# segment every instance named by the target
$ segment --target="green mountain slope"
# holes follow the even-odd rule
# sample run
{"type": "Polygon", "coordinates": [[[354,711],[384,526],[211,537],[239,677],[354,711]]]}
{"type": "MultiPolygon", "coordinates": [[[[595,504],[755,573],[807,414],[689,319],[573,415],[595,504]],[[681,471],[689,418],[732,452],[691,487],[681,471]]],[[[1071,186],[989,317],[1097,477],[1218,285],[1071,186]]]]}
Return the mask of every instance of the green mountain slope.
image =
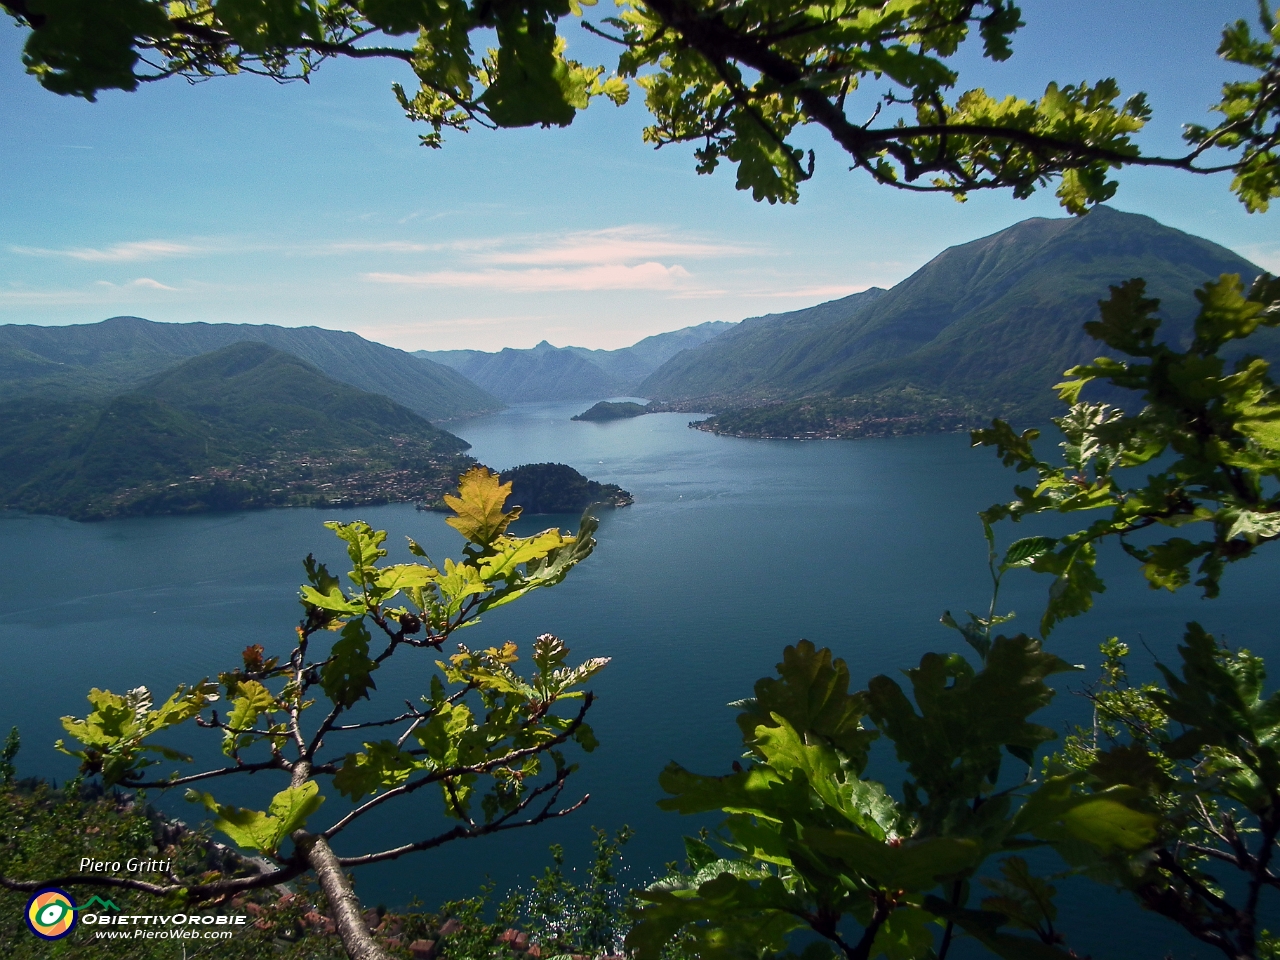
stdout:
{"type": "Polygon", "coordinates": [[[428,419],[447,419],[500,409],[502,403],[450,368],[365,339],[353,333],[309,327],[289,328],[272,325],[188,323],[182,324],[157,323],[134,317],[115,317],[100,323],[54,327],[27,325],[0,325],[0,400],[28,395],[100,398],[139,386],[143,381],[182,360],[244,341],[262,342],[303,359],[337,381],[387,397],[428,419]]]}
{"type": "MultiPolygon", "coordinates": [[[[999,414],[1033,420],[1046,418],[1056,407],[1049,389],[1067,367],[1095,356],[1098,347],[1082,331],[1111,285],[1135,276],[1147,278],[1149,293],[1162,299],[1165,337],[1182,340],[1196,311],[1193,289],[1225,272],[1253,277],[1260,269],[1229,250],[1141,216],[1099,207],[1085,217],[1058,220],[1030,219],[986,238],[948,249],[891,290],[836,322],[796,325],[809,311],[745,322],[743,328],[663,365],[640,386],[640,394],[674,402],[713,395],[721,408],[756,404],[754,412],[739,410],[707,425],[712,428],[752,436],[839,435],[909,431],[913,421],[922,429],[946,428],[999,414]],[[744,338],[749,324],[758,328],[753,342],[744,338]],[[785,426],[804,422],[804,432],[785,426]],[[775,402],[772,414],[760,401],[775,402]]],[[[812,309],[834,313],[843,300],[812,309]]]]}
{"type": "Polygon", "coordinates": [[[797,311],[746,319],[731,330],[700,346],[677,355],[656,370],[638,386],[638,395],[663,400],[685,400],[697,398],[738,399],[793,395],[798,385],[824,373],[831,359],[824,354],[815,354],[814,347],[828,331],[839,331],[876,302],[886,291],[874,287],[853,295],[797,311]]]}
{"type": "Polygon", "coordinates": [[[701,324],[647,337],[629,347],[612,350],[591,350],[579,347],[565,348],[592,362],[620,382],[623,394],[628,393],[661,365],[684,350],[691,349],[719,336],[737,326],[735,322],[709,321],[701,324]]]}
{"type": "Polygon", "coordinates": [[[578,347],[556,347],[544,340],[531,349],[507,348],[495,353],[473,350],[437,351],[418,351],[415,355],[453,368],[490,393],[508,402],[587,400],[632,394],[642,380],[662,364],[682,351],[698,346],[737,325],[721,321],[712,321],[698,325],[648,337],[629,347],[613,350],[594,350],[578,347]]]}
{"type": "Polygon", "coordinates": [[[471,460],[461,454],[468,444],[393,401],[333,380],[302,360],[261,343],[243,342],[188,360],[152,378],[137,389],[98,403],[27,397],[0,402],[0,504],[8,508],[65,515],[76,519],[270,506],[346,504],[438,499],[471,460]]]}

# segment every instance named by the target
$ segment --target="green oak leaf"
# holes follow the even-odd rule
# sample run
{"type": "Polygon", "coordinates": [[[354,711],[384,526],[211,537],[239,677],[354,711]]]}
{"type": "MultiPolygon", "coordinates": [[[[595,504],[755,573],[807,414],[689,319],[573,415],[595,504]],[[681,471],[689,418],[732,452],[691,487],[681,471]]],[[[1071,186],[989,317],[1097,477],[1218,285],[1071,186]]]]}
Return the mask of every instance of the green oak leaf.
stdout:
{"type": "Polygon", "coordinates": [[[343,707],[352,707],[360,698],[368,698],[370,690],[376,688],[370,674],[380,665],[368,656],[370,635],[362,620],[352,620],[343,627],[340,639],[334,644],[329,657],[320,672],[321,687],[332,702],[343,707]]]}
{"type": "Polygon", "coordinates": [[[308,817],[316,811],[324,800],[315,781],[308,781],[296,787],[289,787],[274,796],[266,812],[220,804],[209,794],[190,789],[185,793],[188,801],[201,803],[207,810],[215,815],[214,826],[228,836],[235,844],[243,849],[257,850],[271,856],[276,855],[280,844],[294,831],[304,827],[308,817]]]}

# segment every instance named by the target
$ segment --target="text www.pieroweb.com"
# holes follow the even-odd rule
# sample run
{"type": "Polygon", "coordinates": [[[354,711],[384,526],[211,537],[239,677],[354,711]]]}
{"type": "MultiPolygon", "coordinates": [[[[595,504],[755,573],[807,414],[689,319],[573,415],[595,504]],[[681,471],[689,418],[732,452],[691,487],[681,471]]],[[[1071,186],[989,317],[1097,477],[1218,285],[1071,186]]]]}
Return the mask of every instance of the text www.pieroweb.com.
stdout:
{"type": "Polygon", "coordinates": [[[95,931],[95,938],[100,939],[119,939],[123,940],[144,939],[208,939],[212,940],[229,939],[234,935],[232,930],[198,930],[188,929],[156,930],[134,929],[132,930],[101,930],[95,931]]]}
{"type": "Polygon", "coordinates": [[[109,940],[217,940],[232,938],[235,928],[246,923],[247,917],[243,915],[117,915],[89,914],[82,918],[86,925],[99,927],[94,932],[96,939],[109,940]]]}

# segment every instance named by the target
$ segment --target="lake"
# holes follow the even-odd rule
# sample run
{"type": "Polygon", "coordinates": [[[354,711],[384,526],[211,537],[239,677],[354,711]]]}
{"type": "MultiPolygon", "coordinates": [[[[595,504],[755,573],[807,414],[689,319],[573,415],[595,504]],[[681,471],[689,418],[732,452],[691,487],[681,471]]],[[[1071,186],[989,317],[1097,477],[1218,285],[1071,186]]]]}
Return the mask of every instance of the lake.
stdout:
{"type": "MultiPolygon", "coordinates": [[[[547,845],[562,841],[572,863],[584,863],[592,824],[611,829],[628,822],[637,834],[626,850],[627,879],[639,885],[681,853],[680,836],[698,825],[656,809],[658,771],[672,758],[700,772],[724,773],[741,749],[729,702],[750,695],[754,680],[771,672],[784,646],[803,636],[847,659],[856,683],[915,664],[925,651],[960,649],[962,640],[937,622],[942,611],[985,610],[990,593],[977,510],[1008,497],[1017,476],[960,435],[855,441],[759,441],[720,437],[687,428],[689,414],[659,414],[601,424],[569,421],[588,403],[531,405],[451,425],[483,463],[500,470],[528,462],[557,461],[633,492],[635,505],[602,513],[598,550],[561,585],[496,611],[459,637],[474,647],[513,639],[524,651],[538,633],[555,632],[573,648],[571,659],[606,656],[614,660],[591,685],[599,696],[590,718],[602,745],[570,780],[572,792],[592,794],[586,809],[553,825],[443,848],[358,873],[358,890],[368,903],[404,904],[414,894],[428,905],[474,893],[487,874],[505,889],[549,864],[547,845]]],[[[253,642],[279,653],[291,647],[302,558],[311,552],[342,571],[345,557],[323,520],[360,518],[389,531],[394,555],[408,560],[403,537],[412,535],[437,559],[462,546],[441,515],[394,505],[349,511],[288,510],[79,524],[57,518],[10,516],[0,521],[7,599],[0,614],[0,733],[18,723],[24,737],[19,772],[64,779],[74,764],[51,748],[62,714],[84,714],[90,686],[121,690],[144,684],[159,696],[239,662],[239,651],[253,642]]],[[[1102,566],[1110,587],[1091,614],[1062,626],[1051,638],[1050,649],[1091,671],[1060,686],[1077,689],[1094,675],[1099,641],[1117,634],[1134,648],[1135,672],[1150,671],[1140,640],[1171,661],[1185,620],[1195,618],[1232,643],[1275,658],[1280,652],[1272,627],[1273,588],[1280,556],[1266,555],[1228,572],[1218,601],[1148,590],[1131,560],[1107,555],[1102,566]]],[[[1121,903],[1068,885],[1063,924],[1080,954],[1156,958],[1185,941],[1167,925],[1121,903]],[[1124,934],[1117,937],[1114,911],[1122,906],[1124,934]]],[[[437,825],[435,796],[414,801],[376,826],[377,837],[352,835],[343,849],[427,836],[437,825]]],[[[1027,572],[1009,576],[1001,599],[1030,631],[1037,624],[1048,582],[1027,572]]],[[[379,700],[395,704],[425,691],[429,651],[419,661],[376,674],[379,700]]],[[[1058,727],[1088,719],[1085,701],[1064,691],[1042,721],[1058,727]]],[[[574,516],[522,518],[519,532],[576,524],[574,516]]],[[[261,797],[262,784],[246,778],[250,791],[222,789],[219,798],[244,804],[261,797]]],[[[194,808],[175,797],[163,803],[175,815],[197,818],[194,808]]]]}

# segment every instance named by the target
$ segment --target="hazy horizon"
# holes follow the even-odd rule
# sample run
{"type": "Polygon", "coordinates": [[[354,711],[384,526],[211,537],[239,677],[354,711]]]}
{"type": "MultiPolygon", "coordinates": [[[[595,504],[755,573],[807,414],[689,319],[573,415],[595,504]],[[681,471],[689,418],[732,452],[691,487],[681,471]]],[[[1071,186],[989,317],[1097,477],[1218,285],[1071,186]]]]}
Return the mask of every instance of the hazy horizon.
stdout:
{"type": "MultiPolygon", "coordinates": [[[[201,321],[160,320],[131,314],[117,314],[97,320],[59,324],[24,324],[28,326],[89,326],[120,319],[132,319],[150,322],[175,324],[205,322],[201,321]]],[[[221,322],[254,326],[264,325],[290,327],[295,329],[312,328],[338,332],[353,333],[373,342],[383,343],[356,330],[312,324],[287,325],[245,320],[246,321],[206,321],[212,323],[221,322]]],[[[576,348],[617,350],[634,346],[646,338],[691,328],[702,324],[687,324],[683,326],[646,335],[633,342],[614,348],[592,348],[570,343],[558,344],[549,344],[556,349],[576,348]]],[[[486,349],[461,347],[457,348],[444,348],[450,350],[479,350],[483,352],[497,353],[505,349],[532,349],[536,344],[529,347],[511,347],[507,345],[490,347],[486,349]]],[[[395,347],[411,353],[426,350],[430,352],[443,352],[439,349],[395,347]]],[[[0,323],[0,327],[25,325],[17,322],[0,323]]],[[[727,322],[736,324],[750,318],[741,318],[735,321],[717,321],[713,320],[704,322],[727,322]]]]}

